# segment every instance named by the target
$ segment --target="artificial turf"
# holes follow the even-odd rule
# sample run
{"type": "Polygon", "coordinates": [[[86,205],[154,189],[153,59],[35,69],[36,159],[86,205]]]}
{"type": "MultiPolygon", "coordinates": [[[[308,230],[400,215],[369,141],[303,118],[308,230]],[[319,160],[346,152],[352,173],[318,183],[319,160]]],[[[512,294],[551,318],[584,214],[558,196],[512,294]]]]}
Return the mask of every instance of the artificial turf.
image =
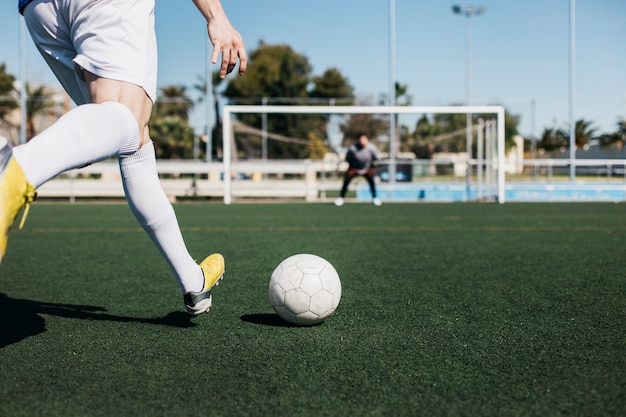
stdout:
{"type": "Polygon", "coordinates": [[[386,204],[379,208],[364,204],[347,204],[340,208],[323,204],[180,204],[175,207],[190,253],[200,259],[212,250],[224,253],[227,267],[225,280],[214,292],[214,307],[208,315],[190,319],[183,311],[181,295],[167,266],[124,204],[34,204],[23,231],[12,230],[7,256],[0,267],[0,416],[496,416],[626,416],[626,211],[623,204],[386,204]],[[276,316],[268,302],[267,287],[272,269],[288,255],[307,252],[325,257],[337,268],[343,283],[343,296],[337,311],[322,325],[304,328],[287,325],[276,316]]]}

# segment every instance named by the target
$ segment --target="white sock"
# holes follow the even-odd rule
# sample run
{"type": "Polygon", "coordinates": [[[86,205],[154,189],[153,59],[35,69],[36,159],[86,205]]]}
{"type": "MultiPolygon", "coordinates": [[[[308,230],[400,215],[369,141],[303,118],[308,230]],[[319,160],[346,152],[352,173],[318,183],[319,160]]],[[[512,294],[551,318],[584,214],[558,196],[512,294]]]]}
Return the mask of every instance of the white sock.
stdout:
{"type": "Polygon", "coordinates": [[[161,186],[158,176],[154,146],[152,142],[144,145],[132,155],[119,157],[119,163],[125,192],[129,206],[140,224],[142,226],[167,262],[174,274],[183,293],[191,291],[201,291],[204,281],[203,274],[199,266],[189,254],[182,236],[175,213],[161,186]]]}
{"type": "Polygon", "coordinates": [[[139,129],[136,120],[129,108],[117,102],[106,102],[101,104],[87,104],[76,107],[64,115],[53,125],[25,144],[14,148],[13,154],[29,182],[36,188],[63,172],[70,169],[82,167],[115,155],[131,154],[139,148],[139,129]]]}

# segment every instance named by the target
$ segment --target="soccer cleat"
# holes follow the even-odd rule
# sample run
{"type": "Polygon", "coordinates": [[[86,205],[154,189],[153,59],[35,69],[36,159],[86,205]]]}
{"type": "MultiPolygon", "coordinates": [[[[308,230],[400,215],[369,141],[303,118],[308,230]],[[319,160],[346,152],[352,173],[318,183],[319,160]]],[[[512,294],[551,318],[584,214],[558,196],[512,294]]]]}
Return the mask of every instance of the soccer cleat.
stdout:
{"type": "Polygon", "coordinates": [[[381,198],[377,198],[377,197],[373,199],[372,202],[375,206],[381,206],[382,204],[382,200],[379,199],[381,198]]]}
{"type": "Polygon", "coordinates": [[[341,197],[340,197],[336,199],[334,204],[336,205],[334,206],[342,206],[344,203],[344,199],[341,197]]]}
{"type": "Polygon", "coordinates": [[[34,186],[28,182],[21,168],[17,162],[12,156],[12,147],[5,141],[4,146],[0,147],[0,264],[5,256],[8,238],[8,234],[20,210],[24,207],[24,211],[19,226],[20,230],[23,227],[30,205],[36,198],[36,192],[34,186]]]}
{"type": "Polygon", "coordinates": [[[184,295],[184,302],[187,312],[192,315],[198,315],[209,311],[212,306],[212,301],[211,290],[214,286],[218,285],[220,280],[223,279],[224,269],[224,257],[220,254],[211,254],[199,264],[204,276],[204,284],[203,289],[199,292],[189,292],[184,295]]]}

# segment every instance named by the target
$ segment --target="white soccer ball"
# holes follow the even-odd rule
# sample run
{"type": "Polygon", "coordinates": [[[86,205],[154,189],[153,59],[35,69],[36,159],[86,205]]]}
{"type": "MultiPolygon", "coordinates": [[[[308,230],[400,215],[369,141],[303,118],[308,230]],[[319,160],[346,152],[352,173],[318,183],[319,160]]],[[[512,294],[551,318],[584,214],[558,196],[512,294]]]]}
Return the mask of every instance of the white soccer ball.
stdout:
{"type": "Polygon", "coordinates": [[[273,272],[269,284],[269,300],[276,313],[283,319],[296,325],[309,326],[321,323],[334,312],[340,301],[342,290],[340,279],[336,270],[328,261],[318,256],[310,254],[298,254],[289,257],[282,261],[273,272]]]}

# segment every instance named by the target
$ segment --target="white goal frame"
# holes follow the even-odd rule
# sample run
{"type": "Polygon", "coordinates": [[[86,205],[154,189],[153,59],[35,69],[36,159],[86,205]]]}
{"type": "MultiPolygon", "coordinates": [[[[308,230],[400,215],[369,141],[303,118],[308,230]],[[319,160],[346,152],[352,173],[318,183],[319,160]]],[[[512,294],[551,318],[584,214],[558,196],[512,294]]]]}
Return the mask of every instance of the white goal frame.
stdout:
{"type": "MultiPolygon", "coordinates": [[[[225,105],[223,109],[223,134],[222,139],[224,174],[223,178],[224,186],[224,204],[232,204],[232,182],[230,174],[232,166],[231,136],[232,132],[232,115],[245,113],[270,114],[282,113],[287,114],[419,114],[495,114],[497,122],[497,199],[498,203],[505,203],[505,154],[504,150],[505,136],[505,110],[503,106],[303,106],[281,105],[225,105]]],[[[468,164],[472,156],[468,155],[468,164]]],[[[396,155],[389,155],[394,160],[396,155]]]]}

